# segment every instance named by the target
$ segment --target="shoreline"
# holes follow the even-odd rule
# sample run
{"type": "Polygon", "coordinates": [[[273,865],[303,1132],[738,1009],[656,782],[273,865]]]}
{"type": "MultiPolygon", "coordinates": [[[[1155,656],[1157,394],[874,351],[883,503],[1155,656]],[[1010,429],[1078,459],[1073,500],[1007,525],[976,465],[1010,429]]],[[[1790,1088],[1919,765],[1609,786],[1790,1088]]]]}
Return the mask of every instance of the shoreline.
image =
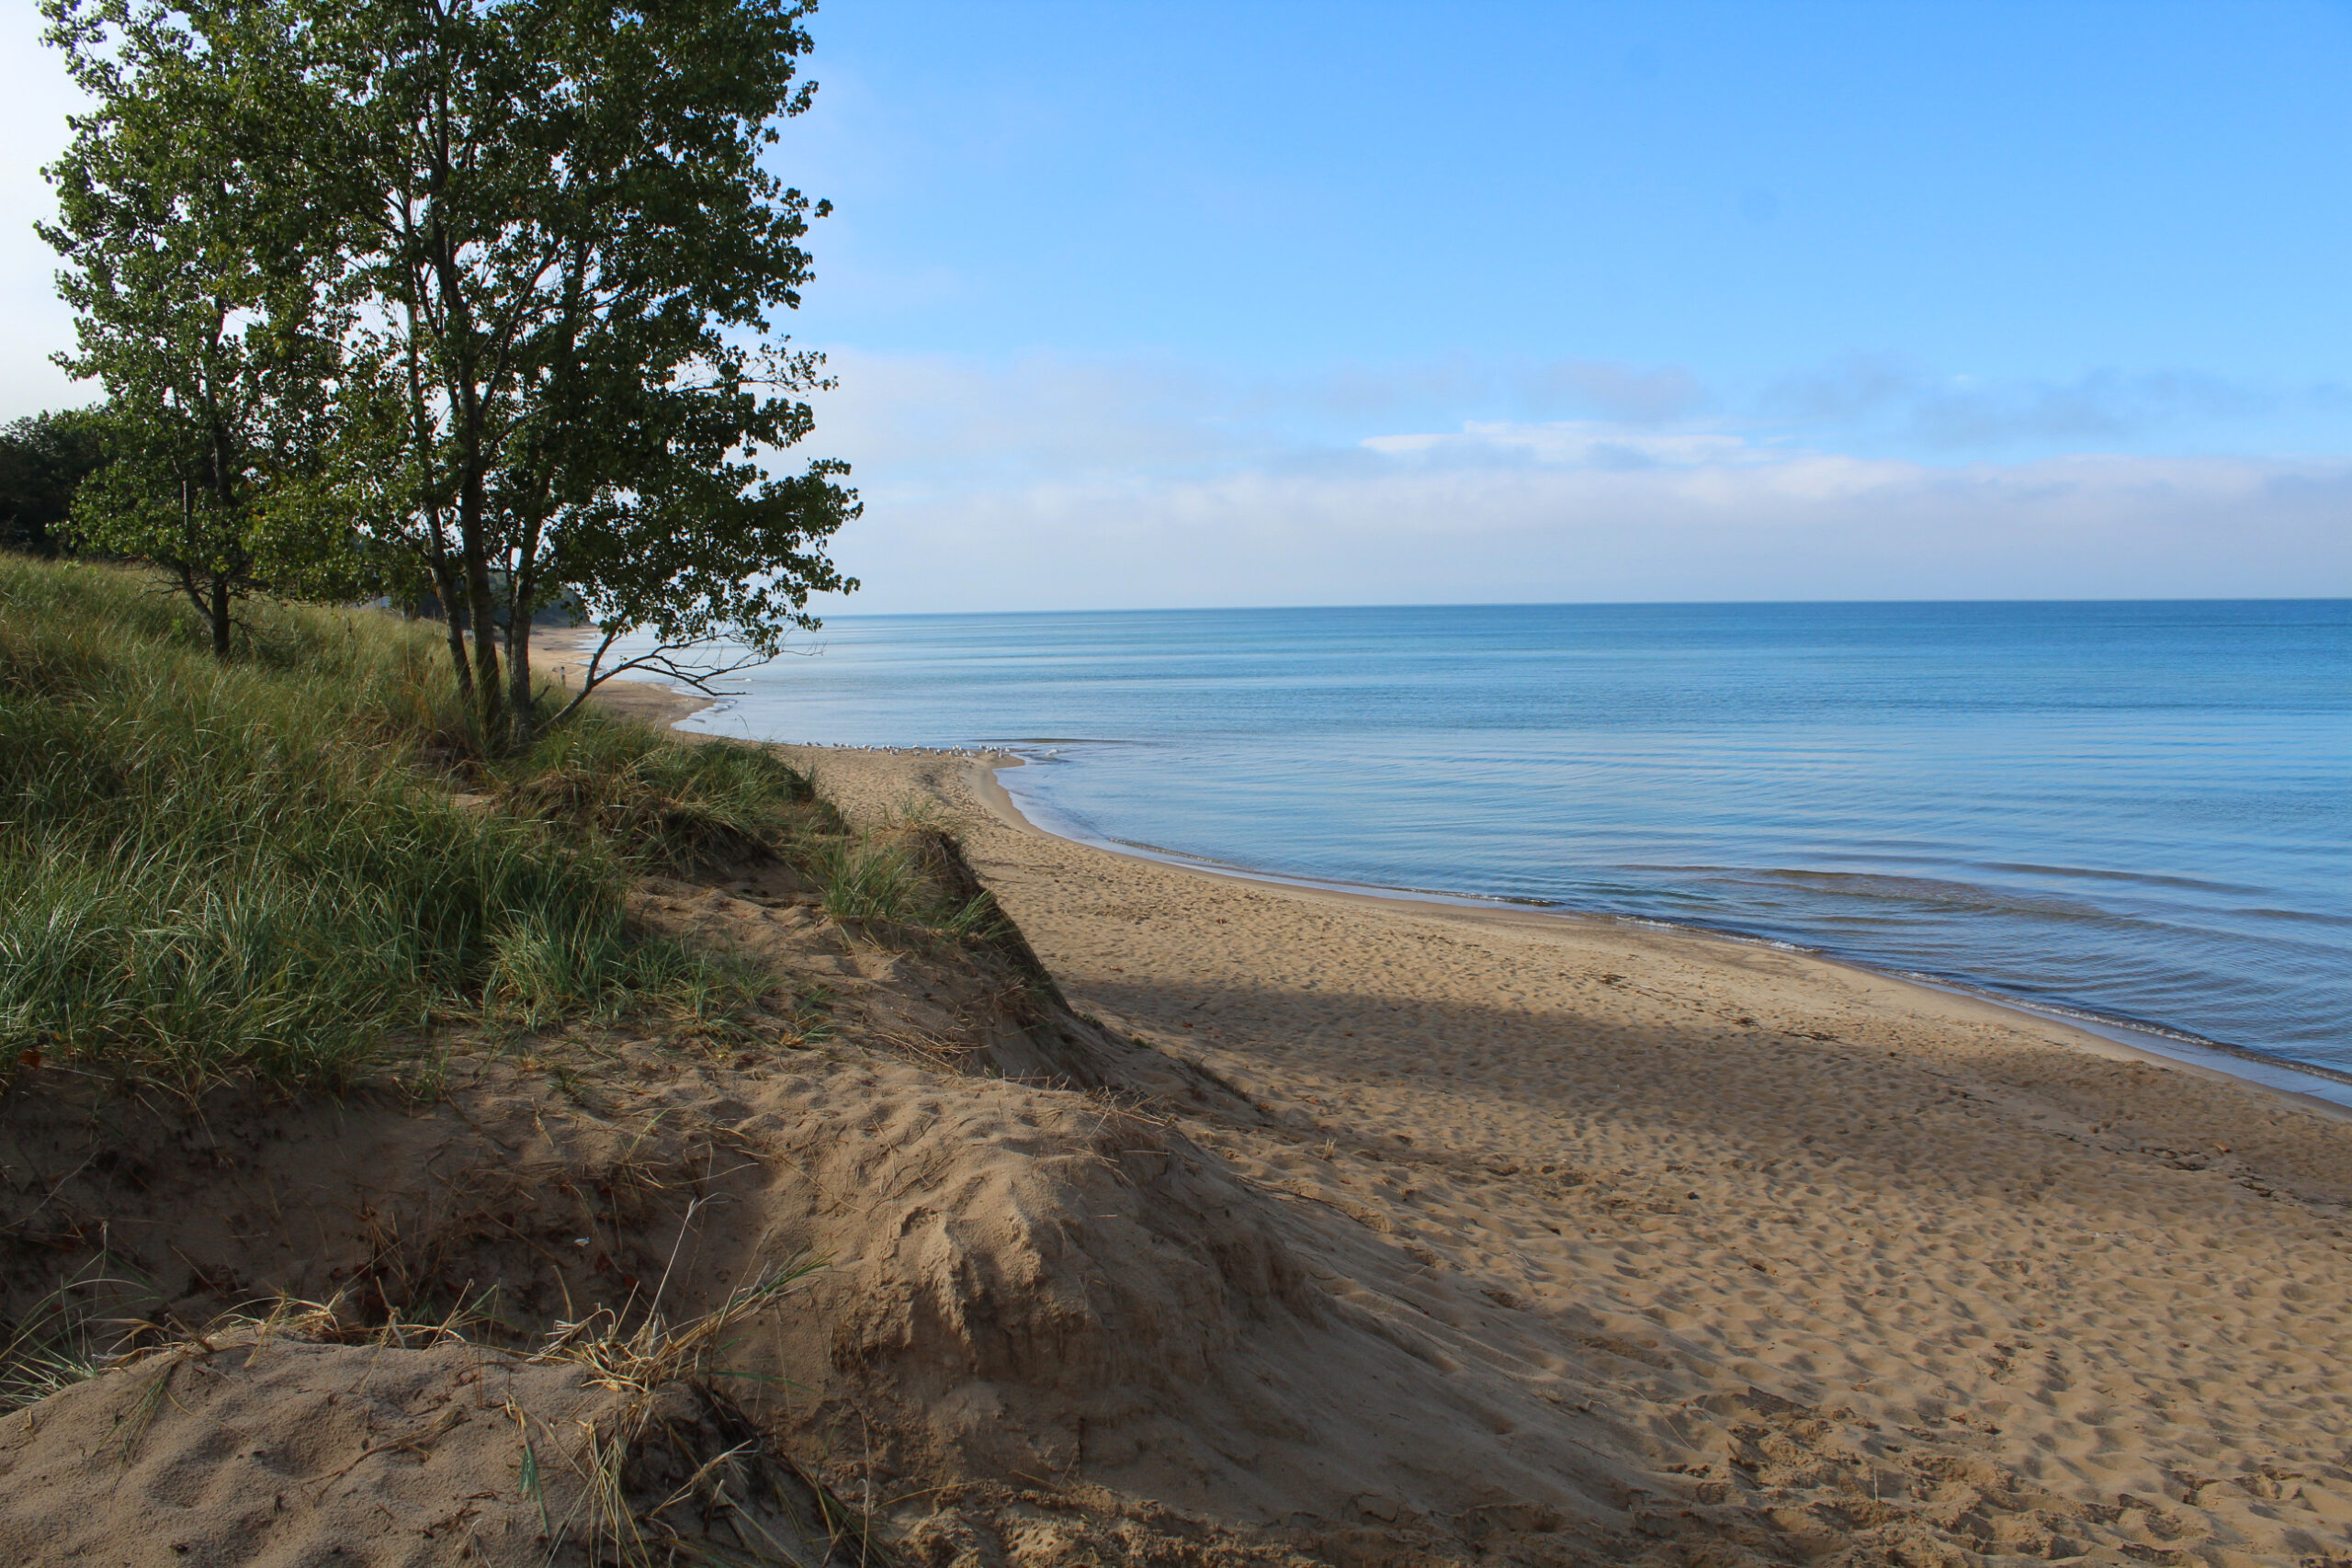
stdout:
{"type": "MultiPolygon", "coordinates": [[[[1463,894],[1391,888],[1267,872],[1057,831],[1030,818],[997,774],[1000,770],[1028,765],[1018,752],[992,750],[975,754],[940,747],[899,750],[970,761],[975,792],[1010,828],[1192,874],[1251,885],[1278,886],[1310,895],[1432,910],[1457,911],[1467,919],[1544,921],[1665,932],[1701,942],[1782,953],[1883,983],[1970,1003],[2031,1024],[2057,1045],[2114,1059],[2159,1065],[2212,1081],[2251,1088],[2330,1121],[2352,1122],[2352,1075],[2228,1043],[2181,1036],[2120,1020],[2076,1018],[1961,983],[1905,973],[1786,942],[1674,921],[1612,915],[1463,894]],[[2307,1078],[2327,1089],[2294,1087],[2297,1078],[2307,1078]],[[2232,1070],[2235,1065],[2268,1074],[2232,1070]]],[[[839,747],[839,750],[889,750],[893,749],[839,747]]]]}
{"type": "MultiPolygon", "coordinates": [[[[670,730],[687,717],[717,705],[714,699],[689,693],[660,681],[614,677],[599,683],[594,702],[607,709],[670,730]]],[[[584,654],[594,627],[534,627],[531,636],[534,672],[568,691],[571,685],[555,675],[584,654]],[[544,667],[538,662],[542,654],[560,661],[544,667]]]]}
{"type": "Polygon", "coordinates": [[[1237,1461],[1346,1454],[1389,1413],[1409,1409],[1403,1452],[1448,1485],[1519,1459],[1556,1478],[1596,1454],[1628,1457],[1693,1506],[1754,1506],[1812,1562],[1870,1535],[1874,1561],[1960,1562],[1897,1533],[1923,1520],[1982,1561],[2143,1559],[2221,1568],[2323,1558],[2352,1510],[2341,1449],[2352,1401],[2352,1150],[2339,1109],[2101,1040],[2068,1024],[1804,953],[1603,919],[1286,885],[1125,854],[1051,833],[1025,816],[989,752],[778,747],[853,820],[954,828],[967,862],[1080,1017],[1136,1047],[1115,1080],[1250,1192],[1332,1314],[1413,1350],[1443,1396],[1408,1401],[1362,1375],[1286,1438],[1251,1436],[1237,1461]]]}

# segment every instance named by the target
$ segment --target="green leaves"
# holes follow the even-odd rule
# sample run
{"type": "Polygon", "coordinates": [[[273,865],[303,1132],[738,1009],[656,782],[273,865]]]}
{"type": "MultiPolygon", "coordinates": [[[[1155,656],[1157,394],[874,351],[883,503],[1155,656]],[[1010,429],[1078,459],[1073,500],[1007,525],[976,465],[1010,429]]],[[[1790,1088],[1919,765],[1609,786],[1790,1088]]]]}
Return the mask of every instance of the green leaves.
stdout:
{"type": "Polygon", "coordinates": [[[0,431],[0,546],[46,555],[53,552],[57,541],[51,536],[67,520],[70,504],[83,480],[104,462],[96,421],[79,411],[46,413],[17,420],[0,431]]]}
{"type": "Polygon", "coordinates": [[[344,111],[353,287],[366,301],[354,344],[372,414],[349,465],[386,536],[413,551],[450,600],[462,581],[473,636],[469,668],[490,728],[527,726],[531,706],[526,639],[507,637],[510,693],[498,693],[492,625],[520,627],[548,603],[582,604],[611,636],[649,629],[673,652],[722,637],[768,652],[805,615],[809,592],[847,588],[820,546],[857,508],[833,463],[777,481],[753,459],[806,436],[820,360],[767,343],[772,313],[798,305],[810,203],[761,164],[776,120],[807,108],[811,86],[795,80],[808,7],[768,0],[667,0],[625,6],[600,0],[464,0],[435,8],[395,4],[300,7],[344,111]]]}
{"type": "Polygon", "coordinates": [[[611,639],[650,632],[669,669],[717,640],[772,655],[817,592],[852,589],[823,551],[859,507],[836,461],[777,476],[765,464],[808,435],[822,360],[770,336],[809,277],[808,223],[825,210],[765,166],[779,122],[808,108],[814,87],[797,77],[811,6],[777,0],[46,0],[51,39],[96,104],[55,166],[61,220],[48,233],[70,264],[60,283],[82,325],[72,369],[107,384],[118,468],[77,522],[91,545],[165,561],[190,590],[349,592],[361,582],[436,592],[451,618],[451,654],[488,729],[525,739],[534,709],[524,627],[549,603],[583,604],[611,639]]]}
{"type": "Polygon", "coordinates": [[[104,385],[109,403],[96,423],[111,463],[77,494],[68,533],[88,548],[155,559],[171,570],[212,625],[216,651],[227,652],[230,599],[265,583],[287,592],[345,589],[349,574],[327,569],[336,543],[272,502],[274,491],[316,470],[339,378],[345,318],[332,295],[344,259],[286,180],[277,113],[299,106],[256,92],[284,39],[266,7],[178,10],[144,0],[47,0],[51,39],[95,104],[48,175],[58,192],[59,221],[40,231],[66,261],[59,289],[76,312],[77,349],[60,364],[104,385]]]}

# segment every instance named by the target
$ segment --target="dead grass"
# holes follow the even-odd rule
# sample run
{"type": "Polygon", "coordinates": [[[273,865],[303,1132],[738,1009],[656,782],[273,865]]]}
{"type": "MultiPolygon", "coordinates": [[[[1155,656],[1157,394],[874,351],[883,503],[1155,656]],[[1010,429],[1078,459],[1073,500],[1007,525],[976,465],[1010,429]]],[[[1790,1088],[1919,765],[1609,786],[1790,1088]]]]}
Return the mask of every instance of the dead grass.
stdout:
{"type": "MultiPolygon", "coordinates": [[[[438,1318],[360,1320],[347,1296],[319,1302],[280,1296],[194,1327],[140,1320],[96,1323],[76,1314],[64,1291],[44,1333],[21,1329],[0,1352],[0,1409],[21,1407],[94,1377],[143,1378],[109,1438],[107,1457],[119,1469],[133,1464],[184,1364],[230,1352],[256,1353],[277,1339],[410,1351],[456,1343],[523,1365],[581,1368],[588,1384],[620,1395],[593,1420],[550,1419],[508,1397],[503,1410],[515,1427],[517,1485],[538,1512],[552,1554],[569,1541],[585,1545],[589,1562],[621,1568],[707,1564],[887,1565],[889,1560],[866,1517],[781,1450],[718,1382],[733,1376],[728,1356],[752,1321],[786,1307],[798,1287],[825,1267],[823,1259],[799,1258],[767,1269],[709,1312],[673,1322],[660,1311],[666,1276],[638,1309],[597,1309],[577,1321],[560,1322],[533,1348],[506,1348],[478,1337],[504,1332],[486,1297],[465,1302],[438,1318]],[[130,1341],[120,1350],[100,1348],[101,1325],[130,1341]],[[580,1483],[558,1489],[549,1481],[560,1472],[580,1483]]],[[[449,1404],[439,1426],[373,1441],[332,1473],[306,1478],[313,1486],[341,1479],[370,1458],[397,1450],[420,1453],[464,1414],[462,1402],[449,1404]]]]}

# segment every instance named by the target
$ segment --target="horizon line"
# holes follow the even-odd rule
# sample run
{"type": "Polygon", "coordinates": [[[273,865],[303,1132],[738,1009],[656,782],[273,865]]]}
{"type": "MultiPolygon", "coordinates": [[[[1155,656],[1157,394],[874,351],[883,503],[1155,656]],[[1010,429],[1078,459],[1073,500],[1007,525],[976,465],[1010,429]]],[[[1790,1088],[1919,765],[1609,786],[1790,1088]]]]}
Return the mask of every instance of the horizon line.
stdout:
{"type": "Polygon", "coordinates": [[[1768,599],[1499,601],[1482,600],[1299,604],[1161,605],[1106,605],[1080,608],[974,610],[821,612],[820,619],[938,618],[976,615],[1154,615],[1251,612],[1411,611],[1445,609],[1792,608],[1867,605],[2010,606],[2015,605],[2190,605],[2204,604],[2352,605],[2352,594],[2097,597],[1768,599]]]}

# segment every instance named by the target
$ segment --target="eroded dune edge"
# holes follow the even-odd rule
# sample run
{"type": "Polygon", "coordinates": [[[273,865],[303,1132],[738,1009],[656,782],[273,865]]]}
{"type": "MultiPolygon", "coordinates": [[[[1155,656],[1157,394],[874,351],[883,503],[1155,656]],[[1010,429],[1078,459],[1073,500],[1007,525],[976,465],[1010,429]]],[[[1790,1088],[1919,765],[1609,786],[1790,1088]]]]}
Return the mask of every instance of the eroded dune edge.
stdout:
{"type": "Polygon", "coordinates": [[[24,1323],[62,1280],[162,1281],[161,1318],[200,1331],[0,1419],[0,1561],[148,1562],[797,1561],[944,1563],[2346,1562],[2352,1503],[2346,1450],[2347,1130],[2272,1095],[2078,1048],[2053,1026],[1786,953],[1546,918],[1507,918],[1246,884],[1126,859],[1023,830],[989,807],[986,773],[961,756],[794,751],[851,817],[939,829],[943,875],[987,886],[1012,923],[966,945],[894,944],[826,917],[788,874],[755,867],[645,886],[639,912],[790,975],[815,1010],[797,1041],[628,1041],[589,1061],[522,1048],[452,1058],[438,1098],[268,1105],[113,1100],[32,1076],[0,1106],[8,1314],[24,1323]],[[249,1308],[277,1292],[407,1324],[365,1337],[249,1308]],[[434,1329],[418,1306],[487,1299],[499,1322],[434,1329]],[[563,1355],[534,1350],[562,1323],[582,1325],[563,1355]]]}

